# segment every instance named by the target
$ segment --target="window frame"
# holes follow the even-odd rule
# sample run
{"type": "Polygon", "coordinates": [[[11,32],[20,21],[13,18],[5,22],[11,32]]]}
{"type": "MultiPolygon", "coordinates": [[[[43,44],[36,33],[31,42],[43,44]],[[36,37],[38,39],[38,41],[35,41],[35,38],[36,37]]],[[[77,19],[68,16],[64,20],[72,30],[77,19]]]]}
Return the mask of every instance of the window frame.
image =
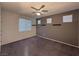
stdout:
{"type": "Polygon", "coordinates": [[[72,23],[73,22],[73,14],[65,15],[63,16],[63,20],[62,21],[63,23],[72,23]],[[69,18],[71,19],[69,20],[69,18]],[[68,18],[65,18],[68,17],[68,18]],[[71,18],[70,18],[71,17],[71,18]],[[67,21],[68,20],[68,21],[67,21]]]}
{"type": "Polygon", "coordinates": [[[24,32],[31,31],[32,27],[32,21],[25,18],[20,17],[19,20],[19,32],[24,32]],[[30,25],[30,29],[29,27],[30,25]]]}
{"type": "Polygon", "coordinates": [[[47,24],[52,24],[52,18],[50,17],[51,18],[47,18],[46,21],[47,24]]]}

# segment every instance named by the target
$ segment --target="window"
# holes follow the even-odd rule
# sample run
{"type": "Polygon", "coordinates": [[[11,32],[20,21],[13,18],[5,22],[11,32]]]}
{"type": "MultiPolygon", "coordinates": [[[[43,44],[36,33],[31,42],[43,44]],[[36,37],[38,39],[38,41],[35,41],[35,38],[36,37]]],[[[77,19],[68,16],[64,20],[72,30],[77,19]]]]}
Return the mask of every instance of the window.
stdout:
{"type": "Polygon", "coordinates": [[[41,20],[38,20],[38,24],[41,24],[41,20]]]}
{"type": "Polygon", "coordinates": [[[47,18],[47,24],[51,24],[52,22],[52,18],[47,18]]]}
{"type": "Polygon", "coordinates": [[[63,16],[63,20],[64,24],[66,22],[72,22],[72,15],[66,15],[68,16],[63,16]]]}
{"type": "Polygon", "coordinates": [[[32,22],[33,21],[22,18],[20,18],[19,21],[19,32],[21,32],[30,31],[32,27],[32,22]]]}

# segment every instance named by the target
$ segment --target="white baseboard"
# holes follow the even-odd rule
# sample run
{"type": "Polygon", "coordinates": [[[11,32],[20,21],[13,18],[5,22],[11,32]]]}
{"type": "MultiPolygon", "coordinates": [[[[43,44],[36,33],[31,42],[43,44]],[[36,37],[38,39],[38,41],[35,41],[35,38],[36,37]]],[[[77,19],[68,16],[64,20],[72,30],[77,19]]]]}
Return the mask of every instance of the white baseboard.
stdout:
{"type": "Polygon", "coordinates": [[[57,40],[45,37],[39,35],[37,36],[45,39],[46,39],[57,42],[63,44],[70,46],[77,48],[79,48],[79,46],[78,46],[71,44],[67,43],[57,40]]]}

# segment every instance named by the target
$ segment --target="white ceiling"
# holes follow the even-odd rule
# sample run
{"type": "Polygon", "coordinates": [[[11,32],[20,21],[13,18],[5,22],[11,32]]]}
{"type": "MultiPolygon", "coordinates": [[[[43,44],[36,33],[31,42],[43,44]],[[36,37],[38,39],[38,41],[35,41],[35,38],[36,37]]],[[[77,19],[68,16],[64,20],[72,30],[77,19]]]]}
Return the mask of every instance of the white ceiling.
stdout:
{"type": "Polygon", "coordinates": [[[31,13],[34,11],[36,10],[31,9],[31,6],[38,8],[42,5],[46,5],[44,6],[46,7],[42,8],[48,10],[48,12],[40,16],[39,17],[42,17],[55,14],[67,11],[77,9],[79,8],[79,2],[0,2],[0,6],[1,4],[2,8],[5,8],[11,11],[13,11],[19,13],[24,14],[31,17],[36,18],[39,16],[37,16],[34,14],[31,13]]]}

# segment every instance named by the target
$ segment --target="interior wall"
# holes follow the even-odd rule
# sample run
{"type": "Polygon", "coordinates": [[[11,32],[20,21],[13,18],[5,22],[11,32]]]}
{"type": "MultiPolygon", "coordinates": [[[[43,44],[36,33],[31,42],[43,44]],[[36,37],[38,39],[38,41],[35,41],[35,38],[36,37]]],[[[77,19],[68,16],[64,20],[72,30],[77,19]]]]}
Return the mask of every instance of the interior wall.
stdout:
{"type": "MultiPolygon", "coordinates": [[[[78,26],[77,28],[78,24],[78,21],[77,16],[78,10],[74,10],[70,11],[62,13],[49,16],[48,16],[41,18],[40,18],[42,22],[42,25],[38,25],[37,28],[37,34],[44,37],[49,38],[60,41],[71,44],[79,46],[78,45],[78,26]],[[71,15],[72,13],[73,17],[73,22],[67,23],[63,23],[63,19],[62,21],[64,15],[71,15]],[[49,17],[53,18],[52,19],[52,24],[46,24],[46,19],[49,17]],[[62,24],[58,26],[53,26],[53,24],[62,24]]],[[[38,18],[37,21],[39,20],[38,18]]]]}
{"type": "Polygon", "coordinates": [[[1,34],[2,36],[1,31],[1,6],[0,9],[0,53],[1,51],[1,34]]]}
{"type": "Polygon", "coordinates": [[[78,20],[78,46],[79,44],[79,9],[78,12],[78,16],[77,14],[78,20]]]}
{"type": "Polygon", "coordinates": [[[34,18],[30,19],[32,20],[32,25],[36,26],[36,19],[34,18]]]}
{"type": "MultiPolygon", "coordinates": [[[[19,28],[18,30],[19,26],[18,23],[19,25],[19,18],[21,15],[14,12],[8,11],[6,9],[2,9],[2,45],[6,44],[20,40],[31,37],[36,35],[36,26],[32,26],[32,27],[31,31],[23,32],[19,32],[19,28]]],[[[23,15],[22,14],[22,16],[23,16],[23,15]]],[[[33,21],[32,20],[32,22],[33,22],[33,21]]]]}
{"type": "Polygon", "coordinates": [[[0,43],[1,41],[1,7],[0,9],[0,43]]]}

